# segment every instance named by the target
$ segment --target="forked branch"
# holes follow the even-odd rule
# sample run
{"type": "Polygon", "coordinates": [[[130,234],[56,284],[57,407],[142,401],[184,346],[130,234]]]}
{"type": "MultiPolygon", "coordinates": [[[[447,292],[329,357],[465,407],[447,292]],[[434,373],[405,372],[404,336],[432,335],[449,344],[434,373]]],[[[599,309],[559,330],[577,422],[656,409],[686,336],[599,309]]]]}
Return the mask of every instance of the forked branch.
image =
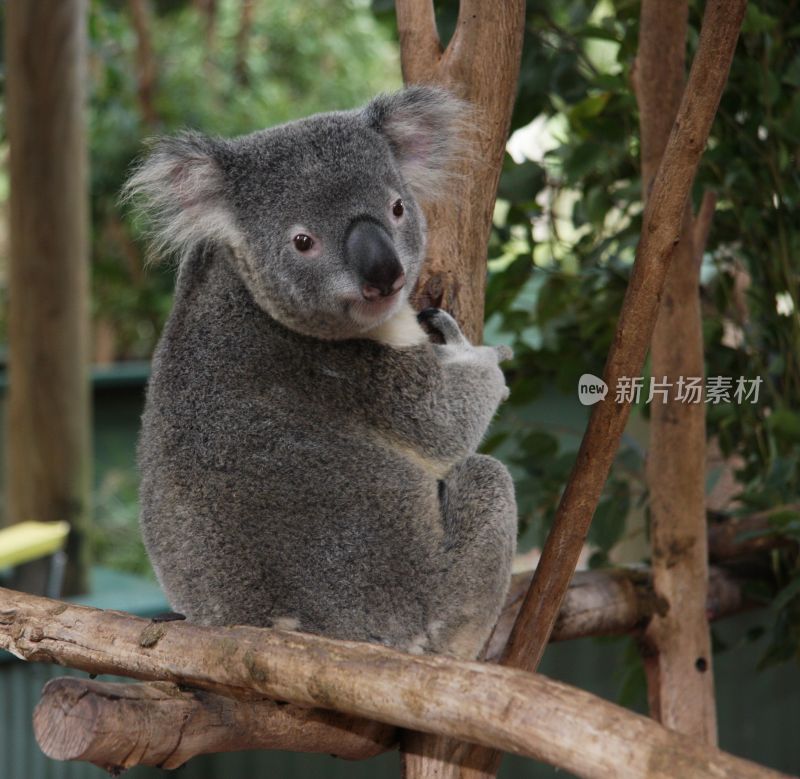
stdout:
{"type": "Polygon", "coordinates": [[[251,627],[213,628],[181,623],[155,623],[118,612],[93,609],[0,589],[0,646],[27,660],[59,663],[95,673],[115,673],[153,681],[170,681],[244,700],[256,700],[266,697],[302,706],[326,708],[415,730],[438,734],[540,759],[584,777],[632,779],[645,776],[655,779],[688,776],[703,779],[731,777],[765,779],[782,775],[709,747],[587,693],[534,674],[485,663],[465,662],[446,657],[408,655],[379,646],[251,627]]]}
{"type": "MultiPolygon", "coordinates": [[[[613,389],[620,378],[640,375],[658,314],[659,303],[672,253],[680,234],[688,196],[726,81],[746,6],[746,0],[708,0],[698,47],[673,129],[651,191],[643,219],[643,228],[628,288],[604,372],[604,382],[613,389]]],[[[629,415],[630,404],[616,402],[612,391],[593,411],[533,581],[507,647],[505,661],[508,665],[532,670],[538,667],[574,570],[629,415]]]]}

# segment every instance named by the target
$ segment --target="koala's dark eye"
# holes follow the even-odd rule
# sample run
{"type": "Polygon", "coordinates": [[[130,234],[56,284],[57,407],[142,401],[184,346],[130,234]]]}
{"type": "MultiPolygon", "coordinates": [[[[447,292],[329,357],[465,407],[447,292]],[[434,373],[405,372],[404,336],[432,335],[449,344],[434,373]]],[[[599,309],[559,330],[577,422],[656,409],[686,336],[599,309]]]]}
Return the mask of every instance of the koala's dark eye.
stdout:
{"type": "Polygon", "coordinates": [[[301,252],[307,252],[313,247],[314,243],[313,239],[309,236],[305,234],[299,234],[294,236],[293,241],[296,249],[301,252]]]}
{"type": "Polygon", "coordinates": [[[396,218],[400,218],[404,213],[405,208],[402,199],[397,199],[393,204],[392,209],[392,213],[396,218]]]}

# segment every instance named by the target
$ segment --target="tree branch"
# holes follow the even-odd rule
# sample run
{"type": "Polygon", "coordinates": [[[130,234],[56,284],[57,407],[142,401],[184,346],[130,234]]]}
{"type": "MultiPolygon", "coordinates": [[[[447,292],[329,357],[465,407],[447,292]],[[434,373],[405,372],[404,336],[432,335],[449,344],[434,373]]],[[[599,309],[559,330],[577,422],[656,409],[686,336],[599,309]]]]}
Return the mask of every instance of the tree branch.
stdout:
{"type": "Polygon", "coordinates": [[[525,0],[508,0],[494,4],[462,0],[456,31],[446,51],[442,54],[430,0],[398,0],[396,4],[403,72],[406,83],[425,83],[438,85],[451,90],[474,108],[474,128],[467,140],[470,151],[455,163],[453,181],[446,198],[426,206],[425,212],[430,229],[426,262],[414,293],[414,304],[419,309],[434,306],[446,309],[457,318],[468,338],[476,344],[482,340],[483,327],[487,250],[495,197],[510,124],[519,70],[525,19],[525,0]]]}
{"type": "Polygon", "coordinates": [[[267,700],[239,701],[199,690],[186,690],[167,682],[136,684],[107,683],[62,676],[48,682],[34,713],[34,734],[43,752],[53,759],[87,761],[107,770],[127,769],[141,764],[174,770],[196,755],[254,749],[325,753],[348,759],[367,759],[392,748],[396,742],[396,730],[392,726],[320,709],[309,709],[267,700]]]}
{"type": "MultiPolygon", "coordinates": [[[[708,563],[705,499],[705,404],[675,398],[675,387],[682,377],[702,377],[704,373],[702,326],[699,295],[699,267],[695,257],[691,203],[687,199],[680,234],[665,281],[660,309],[651,342],[652,380],[669,382],[669,399],[651,404],[650,443],[646,468],[649,497],[653,581],[656,592],[671,606],[655,616],[647,626],[642,644],[651,716],[669,727],[715,744],[717,736],[710,633],[706,614],[708,563]]],[[[639,107],[642,166],[643,200],[649,199],[649,183],[657,173],[680,103],[684,86],[688,11],[688,0],[642,0],[637,64],[640,78],[636,94],[639,107]]]]}
{"type": "Polygon", "coordinates": [[[672,253],[680,231],[688,195],[728,74],[747,0],[708,0],[698,48],[677,117],[644,214],[642,236],[615,335],[604,372],[604,380],[611,389],[611,395],[594,408],[541,559],[507,649],[506,662],[511,666],[533,669],[538,666],[554,624],[630,412],[629,403],[616,403],[612,393],[620,377],[640,375],[658,312],[658,305],[672,253]]]}
{"type": "MultiPolygon", "coordinates": [[[[556,643],[585,637],[623,635],[646,627],[653,615],[666,613],[670,605],[654,591],[651,570],[644,568],[618,568],[620,569],[581,571],[574,575],[564,599],[550,639],[556,643]]],[[[741,582],[724,567],[712,567],[705,610],[709,619],[716,620],[739,612],[748,606],[741,582]]],[[[486,659],[498,662],[532,579],[533,571],[514,575],[506,603],[487,648],[486,659]]]]}
{"type": "Polygon", "coordinates": [[[98,610],[0,589],[0,645],[23,659],[64,664],[95,673],[118,673],[142,679],[176,682],[244,700],[268,697],[302,706],[321,707],[530,756],[561,767],[583,777],[670,779],[677,775],[701,779],[778,777],[782,775],[706,746],[587,693],[534,674],[484,663],[465,662],[446,657],[407,655],[384,647],[249,627],[214,628],[182,623],[155,623],[118,612],[98,610]]]}
{"type": "Polygon", "coordinates": [[[438,34],[434,11],[433,0],[398,0],[395,4],[398,30],[401,52],[401,64],[404,83],[424,83],[432,80],[431,76],[440,61],[443,50],[438,34]]]}
{"type": "MultiPolygon", "coordinates": [[[[174,768],[201,754],[252,749],[328,753],[347,759],[365,759],[397,746],[397,729],[371,720],[265,700],[238,701],[208,692],[182,689],[172,683],[114,684],[69,677],[48,681],[34,715],[34,733],[43,752],[53,759],[87,761],[107,770],[145,765],[174,768]]],[[[666,607],[655,598],[647,570],[580,571],[573,579],[551,638],[556,642],[585,636],[623,634],[641,627],[657,611],[666,607]]],[[[736,612],[745,606],[740,585],[721,568],[712,568],[707,607],[711,620],[736,612]]],[[[514,576],[509,601],[499,621],[487,654],[490,660],[500,656],[532,575],[528,572],[514,576]]]]}

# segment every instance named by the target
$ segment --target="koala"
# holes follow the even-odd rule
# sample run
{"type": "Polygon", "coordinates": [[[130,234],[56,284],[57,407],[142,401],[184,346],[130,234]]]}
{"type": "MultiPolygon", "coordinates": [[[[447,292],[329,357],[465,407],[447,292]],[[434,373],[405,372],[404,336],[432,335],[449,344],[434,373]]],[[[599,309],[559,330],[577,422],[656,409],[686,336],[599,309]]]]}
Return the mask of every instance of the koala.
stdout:
{"type": "Polygon", "coordinates": [[[323,114],[233,139],[210,138],[191,132],[156,142],[127,185],[127,195],[143,204],[153,222],[156,249],[180,255],[174,304],[153,359],[139,445],[141,529],[155,572],[173,608],[199,624],[269,626],[386,645],[408,652],[476,657],[490,634],[508,590],[517,526],[513,483],[503,464],[475,452],[507,389],[499,364],[505,351],[470,344],[449,315],[433,308],[420,317],[445,343],[433,343],[408,301],[426,254],[426,222],[419,204],[442,193],[465,106],[449,93],[430,87],[416,87],[377,97],[361,109],[323,114]]]}

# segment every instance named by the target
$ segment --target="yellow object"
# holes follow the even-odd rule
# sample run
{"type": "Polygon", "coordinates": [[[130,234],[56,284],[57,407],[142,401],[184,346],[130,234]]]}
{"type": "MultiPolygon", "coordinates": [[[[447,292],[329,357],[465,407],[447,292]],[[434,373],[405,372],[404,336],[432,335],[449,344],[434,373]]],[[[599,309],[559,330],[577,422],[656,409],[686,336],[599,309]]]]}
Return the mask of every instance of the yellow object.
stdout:
{"type": "Polygon", "coordinates": [[[62,547],[69,532],[69,523],[65,521],[50,522],[26,521],[0,529],[0,568],[19,565],[54,553],[62,547]]]}

